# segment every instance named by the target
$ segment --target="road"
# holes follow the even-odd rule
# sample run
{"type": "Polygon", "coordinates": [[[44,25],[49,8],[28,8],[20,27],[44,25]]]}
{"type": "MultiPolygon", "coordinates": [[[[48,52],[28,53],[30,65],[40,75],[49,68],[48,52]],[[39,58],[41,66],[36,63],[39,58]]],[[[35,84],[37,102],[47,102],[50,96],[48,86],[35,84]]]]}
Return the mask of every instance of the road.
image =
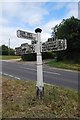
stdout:
{"type": "MultiPolygon", "coordinates": [[[[74,71],[66,70],[55,68],[48,67],[47,65],[43,64],[43,71],[44,83],[51,84],[55,85],[62,86],[75,89],[77,90],[79,89],[79,85],[78,80],[79,82],[79,77],[80,73],[78,71],[74,71]]],[[[28,80],[33,80],[35,81],[37,77],[36,74],[37,70],[36,72],[36,63],[32,62],[23,62],[7,61],[2,61],[2,73],[0,70],[0,74],[3,74],[8,76],[13,77],[17,79],[28,80]]]]}

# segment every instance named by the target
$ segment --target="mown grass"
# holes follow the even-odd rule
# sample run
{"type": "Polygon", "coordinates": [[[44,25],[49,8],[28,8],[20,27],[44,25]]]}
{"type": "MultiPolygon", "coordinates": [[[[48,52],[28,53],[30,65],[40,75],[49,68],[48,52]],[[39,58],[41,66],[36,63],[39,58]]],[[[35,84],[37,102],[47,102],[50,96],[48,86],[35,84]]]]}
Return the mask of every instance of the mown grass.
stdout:
{"type": "Polygon", "coordinates": [[[80,116],[79,112],[78,111],[78,92],[72,89],[66,89],[62,87],[59,87],[50,85],[45,85],[44,98],[42,100],[38,100],[36,97],[36,93],[35,95],[36,89],[35,82],[29,81],[19,80],[15,80],[11,78],[2,77],[3,84],[2,107],[2,114],[3,118],[24,118],[22,117],[29,118],[75,118],[80,116]]]}
{"type": "Polygon", "coordinates": [[[5,55],[1,56],[0,54],[0,59],[4,60],[17,59],[21,58],[21,56],[13,56],[11,55],[7,56],[9,55],[5,55]]]}
{"type": "Polygon", "coordinates": [[[52,67],[60,68],[67,69],[80,71],[80,64],[72,62],[73,61],[58,61],[60,62],[54,61],[50,61],[45,64],[47,64],[52,67]]]}

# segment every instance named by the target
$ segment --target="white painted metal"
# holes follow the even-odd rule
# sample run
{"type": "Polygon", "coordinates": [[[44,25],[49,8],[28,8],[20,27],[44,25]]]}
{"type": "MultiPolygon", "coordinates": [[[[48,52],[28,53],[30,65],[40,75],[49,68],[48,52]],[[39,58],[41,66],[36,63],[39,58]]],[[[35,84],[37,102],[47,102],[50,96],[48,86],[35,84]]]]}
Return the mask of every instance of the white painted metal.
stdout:
{"type": "Polygon", "coordinates": [[[25,39],[36,40],[36,34],[24,31],[20,30],[17,30],[17,37],[25,39]]]}
{"type": "Polygon", "coordinates": [[[37,35],[37,41],[38,39],[37,44],[37,49],[36,47],[37,55],[37,81],[36,85],[42,92],[43,86],[44,88],[43,79],[43,71],[42,64],[42,60],[41,47],[41,33],[38,32],[37,35]]]}
{"type": "MultiPolygon", "coordinates": [[[[66,50],[67,48],[67,40],[65,39],[56,39],[56,41],[57,45],[56,43],[57,47],[56,51],[66,50]]],[[[53,51],[54,51],[54,50],[53,49],[53,51]]]]}

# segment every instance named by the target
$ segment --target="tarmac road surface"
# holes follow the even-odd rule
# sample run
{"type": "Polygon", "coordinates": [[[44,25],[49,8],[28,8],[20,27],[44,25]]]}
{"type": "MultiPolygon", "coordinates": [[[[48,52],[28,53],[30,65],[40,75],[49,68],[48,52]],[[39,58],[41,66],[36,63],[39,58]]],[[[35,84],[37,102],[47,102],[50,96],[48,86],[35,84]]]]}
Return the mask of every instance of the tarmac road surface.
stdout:
{"type": "MultiPolygon", "coordinates": [[[[75,89],[78,90],[80,87],[79,88],[80,83],[79,85],[80,72],[76,71],[67,70],[55,68],[52,68],[44,64],[43,65],[43,73],[44,83],[51,84],[55,85],[62,86],[75,89]]],[[[7,61],[2,61],[2,71],[0,71],[0,74],[6,75],[12,77],[17,78],[15,79],[27,80],[31,80],[36,81],[37,76],[36,72],[37,74],[36,67],[36,63],[34,62],[23,62],[7,61]]]]}

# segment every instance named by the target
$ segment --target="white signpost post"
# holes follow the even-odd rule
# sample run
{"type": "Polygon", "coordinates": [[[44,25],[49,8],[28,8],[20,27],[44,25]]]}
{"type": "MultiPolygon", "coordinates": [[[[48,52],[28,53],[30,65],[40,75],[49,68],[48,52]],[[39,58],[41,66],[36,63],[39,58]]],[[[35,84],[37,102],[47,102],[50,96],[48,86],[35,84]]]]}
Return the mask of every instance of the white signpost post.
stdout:
{"type": "Polygon", "coordinates": [[[37,78],[36,91],[36,95],[38,99],[42,99],[42,98],[44,94],[44,89],[43,76],[43,71],[42,64],[42,60],[41,47],[42,47],[41,44],[41,34],[42,30],[39,28],[38,27],[35,31],[37,34],[37,47],[36,45],[37,49],[36,47],[37,57],[37,78]]]}
{"type": "Polygon", "coordinates": [[[36,34],[27,32],[26,31],[18,30],[17,33],[17,37],[26,39],[35,40],[37,41],[36,44],[37,60],[37,77],[36,90],[36,96],[38,99],[42,99],[44,93],[44,89],[43,78],[43,74],[42,65],[42,61],[41,48],[41,31],[43,31],[39,28],[38,28],[35,30],[36,34]]]}
{"type": "MultiPolygon", "coordinates": [[[[27,39],[29,39],[33,41],[36,41],[36,48],[35,52],[37,53],[37,75],[36,90],[36,96],[38,99],[42,99],[44,95],[44,90],[43,75],[42,60],[42,53],[41,55],[42,49],[41,34],[42,30],[40,28],[36,28],[38,29],[35,29],[36,34],[27,32],[26,31],[18,30],[17,31],[17,37],[27,39]]],[[[64,50],[68,47],[67,46],[66,40],[62,40],[60,39],[58,40],[57,38],[56,42],[57,48],[56,50],[54,49],[51,51],[57,51],[64,50]],[[60,46],[62,46],[60,49],[59,44],[60,42],[60,46]]]]}

